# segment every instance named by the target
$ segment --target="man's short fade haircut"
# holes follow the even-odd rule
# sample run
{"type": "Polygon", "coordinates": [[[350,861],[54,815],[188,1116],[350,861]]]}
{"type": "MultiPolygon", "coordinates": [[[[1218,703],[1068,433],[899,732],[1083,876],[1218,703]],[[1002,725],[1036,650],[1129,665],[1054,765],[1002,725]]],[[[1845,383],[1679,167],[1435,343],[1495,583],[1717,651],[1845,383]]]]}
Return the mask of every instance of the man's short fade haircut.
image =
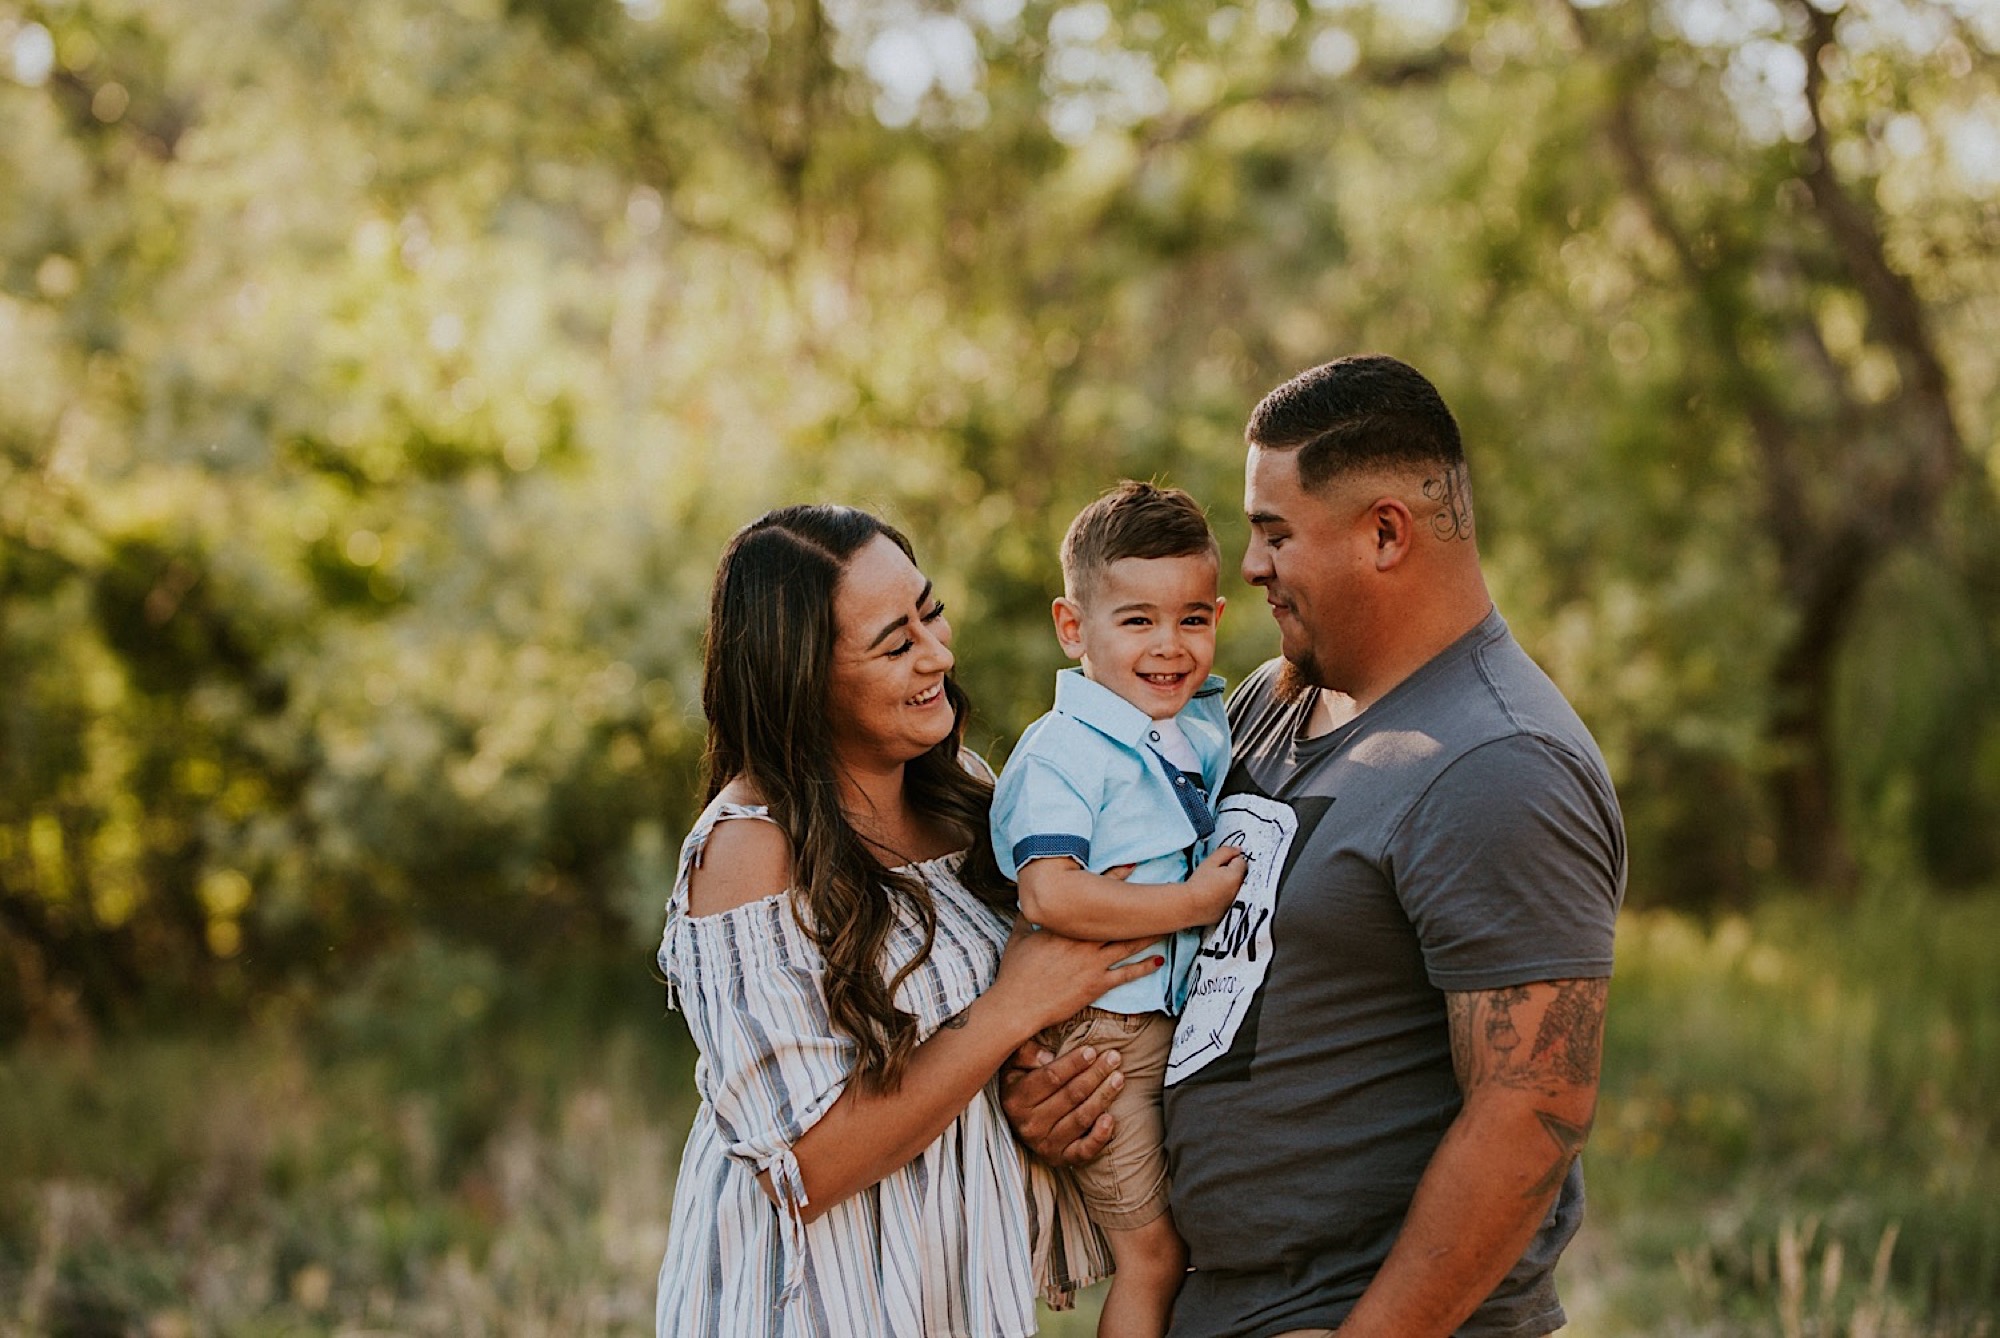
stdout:
{"type": "Polygon", "coordinates": [[[1435,387],[1413,367],[1388,355],[1366,354],[1341,358],[1301,373],[1269,393],[1254,410],[1245,431],[1246,444],[1267,450],[1298,451],[1298,473],[1302,488],[1315,492],[1335,477],[1374,468],[1439,468],[1456,474],[1465,464],[1457,421],[1435,387]]]}
{"type": "Polygon", "coordinates": [[[1085,507],[1070,524],[1062,542],[1060,554],[1066,596],[1087,602],[1110,565],[1124,558],[1219,557],[1219,547],[1201,508],[1185,490],[1126,479],[1085,507]]]}

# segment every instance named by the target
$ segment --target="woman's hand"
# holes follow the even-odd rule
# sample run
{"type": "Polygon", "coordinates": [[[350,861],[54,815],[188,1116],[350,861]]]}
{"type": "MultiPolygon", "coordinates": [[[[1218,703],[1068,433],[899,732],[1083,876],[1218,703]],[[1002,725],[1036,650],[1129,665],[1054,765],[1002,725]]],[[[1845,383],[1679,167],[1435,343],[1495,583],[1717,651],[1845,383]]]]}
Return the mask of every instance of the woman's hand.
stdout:
{"type": "Polygon", "coordinates": [[[1156,940],[1144,939],[1095,942],[1074,939],[1016,920],[989,995],[1004,1003],[1010,1014],[1030,1024],[1033,1032],[1062,1021],[1118,985],[1141,978],[1165,963],[1157,953],[1121,967],[1118,963],[1156,940]]]}

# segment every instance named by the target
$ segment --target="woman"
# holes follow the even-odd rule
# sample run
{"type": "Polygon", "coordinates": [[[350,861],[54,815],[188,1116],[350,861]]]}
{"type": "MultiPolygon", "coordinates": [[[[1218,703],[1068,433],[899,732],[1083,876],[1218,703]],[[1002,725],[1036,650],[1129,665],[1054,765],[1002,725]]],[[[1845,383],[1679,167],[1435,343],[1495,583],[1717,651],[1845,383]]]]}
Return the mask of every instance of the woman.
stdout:
{"type": "Polygon", "coordinates": [[[1150,965],[1114,966],[1142,943],[1085,944],[1042,933],[1009,934],[1011,895],[985,843],[992,774],[960,745],[968,703],[951,678],[950,628],[904,537],[865,512],[809,505],[773,511],[739,532],[722,558],[712,598],[703,669],[710,801],[684,846],[659,958],[701,1053],[694,1077],[702,1098],[681,1164],[656,1313],[659,1335],[1014,1335],[1034,1332],[1033,1295],[1038,1278],[1054,1298],[1102,1273],[1102,1247],[1075,1212],[1060,1239],[1030,1240],[1027,1179],[1049,1172],[1024,1168],[989,1083],[1022,1042],[1150,965]]]}

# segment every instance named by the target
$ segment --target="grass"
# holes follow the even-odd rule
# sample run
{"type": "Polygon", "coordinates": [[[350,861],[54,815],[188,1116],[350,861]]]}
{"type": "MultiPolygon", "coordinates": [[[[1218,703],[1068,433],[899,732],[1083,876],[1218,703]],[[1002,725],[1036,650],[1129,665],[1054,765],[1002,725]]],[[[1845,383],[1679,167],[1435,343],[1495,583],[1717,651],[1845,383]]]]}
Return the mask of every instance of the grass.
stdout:
{"type": "MultiPolygon", "coordinates": [[[[480,954],[428,945],[386,961],[351,993],[333,1001],[271,1000],[234,1033],[33,1043],[0,1057],[0,1336],[647,1334],[677,1155],[691,1108],[689,1047],[638,967],[525,983],[480,954]]],[[[1707,926],[1667,913],[1632,913],[1622,927],[1600,1118],[1588,1156],[1591,1213],[1561,1275],[1574,1335],[1993,1336],[2000,1307],[2000,987],[1990,945],[2000,941],[2000,895],[1950,902],[1907,890],[1840,911],[1792,900],[1707,926]]],[[[1090,1301],[1046,1323],[1057,1338],[1092,1332],[1090,1301]]]]}
{"type": "Polygon", "coordinates": [[[1990,1334],[2000,1307],[2000,1165],[1995,1139],[2000,1100],[2000,978],[1993,970],[1992,945],[2000,940],[2000,897],[1941,902],[1915,890],[1882,891],[1850,910],[1786,899],[1706,928],[1668,913],[1632,914],[1622,925],[1606,1048],[1606,1090],[1586,1162],[1592,1196],[1589,1233],[1563,1273],[1581,1332],[1665,1334],[1990,1334]]]}
{"type": "Polygon", "coordinates": [[[692,1105],[684,1079],[693,1059],[682,1032],[658,1021],[659,995],[636,972],[630,991],[509,999],[492,988],[499,975],[481,956],[428,947],[381,970],[354,995],[321,1009],[273,1008],[236,1036],[144,1039],[60,1049],[30,1046],[0,1063],[0,1334],[11,1335],[545,1334],[588,1335],[650,1332],[652,1279],[664,1247],[675,1160],[692,1105]]]}

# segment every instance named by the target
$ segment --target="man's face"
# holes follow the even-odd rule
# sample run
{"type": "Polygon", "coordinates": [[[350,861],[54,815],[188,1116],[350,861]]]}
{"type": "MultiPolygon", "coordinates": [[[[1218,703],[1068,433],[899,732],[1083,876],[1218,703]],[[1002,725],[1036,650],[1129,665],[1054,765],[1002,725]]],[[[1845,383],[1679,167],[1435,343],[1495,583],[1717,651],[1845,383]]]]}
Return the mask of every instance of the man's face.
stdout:
{"type": "Polygon", "coordinates": [[[1250,447],[1246,464],[1245,508],[1251,533],[1240,570],[1247,583],[1262,588],[1281,633],[1282,656],[1312,685],[1346,691],[1355,680],[1353,668],[1365,654],[1359,601],[1373,567],[1372,546],[1367,540],[1366,507],[1352,507],[1337,481],[1318,494],[1308,493],[1298,479],[1297,452],[1250,447]]]}

